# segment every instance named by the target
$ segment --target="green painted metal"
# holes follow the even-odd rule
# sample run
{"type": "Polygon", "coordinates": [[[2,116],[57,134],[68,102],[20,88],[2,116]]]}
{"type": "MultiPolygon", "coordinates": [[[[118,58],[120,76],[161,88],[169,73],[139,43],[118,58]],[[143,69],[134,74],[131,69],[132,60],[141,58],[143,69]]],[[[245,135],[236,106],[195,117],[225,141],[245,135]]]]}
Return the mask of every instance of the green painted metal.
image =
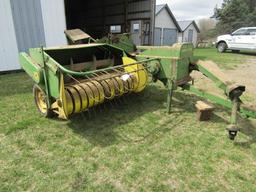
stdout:
{"type": "Polygon", "coordinates": [[[174,85],[173,81],[168,80],[167,85],[168,90],[167,97],[167,113],[169,114],[171,113],[172,101],[173,93],[174,89],[174,85]]]}
{"type": "Polygon", "coordinates": [[[35,83],[39,84],[43,82],[43,77],[42,68],[34,61],[32,59],[29,55],[25,53],[21,53],[19,57],[20,62],[22,66],[22,67],[26,72],[35,82],[35,83]]]}
{"type": "Polygon", "coordinates": [[[50,106],[52,102],[60,97],[60,73],[66,74],[71,76],[82,77],[86,77],[98,72],[102,72],[117,68],[113,63],[109,63],[109,67],[102,69],[96,70],[92,70],[90,65],[88,65],[88,68],[81,72],[73,71],[69,69],[70,63],[70,59],[72,56],[77,57],[91,58],[93,54],[98,54],[99,56],[102,51],[111,52],[121,56],[126,56],[123,50],[112,45],[105,44],[101,43],[93,43],[95,44],[78,45],[68,46],[49,48],[33,48],[29,50],[29,55],[25,53],[20,53],[20,62],[22,67],[28,74],[40,87],[47,95],[47,102],[50,106]],[[36,75],[34,74],[38,74],[38,80],[36,75]]]}
{"type": "Polygon", "coordinates": [[[171,47],[138,47],[138,48],[143,51],[138,55],[137,54],[137,59],[139,60],[143,59],[156,58],[160,60],[160,69],[157,75],[155,75],[155,78],[161,81],[167,86],[168,80],[170,80],[174,82],[174,87],[177,87],[178,85],[187,83],[187,82],[189,78],[190,71],[189,70],[190,60],[192,60],[193,56],[193,46],[194,45],[185,43],[186,44],[176,44],[175,46],[171,47]]]}
{"type": "MultiPolygon", "coordinates": [[[[29,74],[30,74],[28,70],[32,68],[32,70],[35,66],[39,69],[40,73],[40,81],[35,81],[41,88],[43,90],[49,94],[49,99],[50,101],[52,97],[54,98],[58,98],[59,96],[59,77],[58,68],[56,64],[56,61],[53,59],[47,54],[43,51],[42,51],[42,48],[34,48],[29,50],[29,55],[25,53],[21,53],[20,56],[20,62],[24,70],[29,74]],[[48,85],[46,87],[46,83],[45,79],[47,79],[47,83],[48,85]],[[44,52],[44,58],[43,56],[43,52],[44,52]]],[[[33,76],[32,79],[34,79],[33,76]]]]}
{"type": "Polygon", "coordinates": [[[246,118],[246,117],[250,117],[256,119],[256,113],[255,109],[250,109],[252,108],[242,105],[240,107],[240,112],[242,116],[246,118]]]}
{"type": "MultiPolygon", "coordinates": [[[[233,106],[232,101],[227,98],[223,98],[219,96],[209,93],[202,91],[198,89],[194,86],[189,84],[185,85],[187,86],[183,86],[183,89],[187,90],[195,94],[200,97],[207,99],[214,103],[218,104],[228,109],[232,109],[233,106]]],[[[250,109],[249,107],[242,105],[240,107],[239,113],[240,111],[241,116],[245,117],[249,117],[254,118],[256,119],[256,112],[254,109],[250,109]]]]}
{"type": "Polygon", "coordinates": [[[136,52],[136,45],[134,45],[130,36],[130,34],[111,34],[111,35],[104,37],[101,39],[95,41],[98,43],[105,43],[110,44],[123,50],[127,53],[133,54],[132,53],[136,52]]]}
{"type": "Polygon", "coordinates": [[[42,69],[44,78],[44,84],[46,97],[46,101],[48,109],[52,108],[51,107],[51,100],[49,86],[49,76],[46,71],[47,69],[45,57],[43,47],[41,47],[41,52],[43,61],[43,65],[42,69]]]}
{"type": "MultiPolygon", "coordinates": [[[[173,91],[177,89],[179,86],[192,92],[199,96],[210,100],[227,108],[231,109],[235,106],[230,99],[231,99],[230,94],[233,90],[241,87],[230,87],[234,85],[222,79],[216,74],[211,69],[197,63],[193,56],[193,45],[188,43],[178,44],[172,47],[137,47],[139,51],[136,55],[132,56],[128,54],[134,51],[134,45],[127,36],[120,36],[118,41],[103,40],[100,42],[107,42],[111,44],[101,43],[96,43],[50,48],[45,49],[35,48],[29,50],[29,55],[22,53],[20,55],[20,61],[23,68],[41,88],[49,93],[49,102],[51,103],[60,97],[60,75],[64,74],[77,77],[89,77],[99,72],[105,72],[109,70],[113,70],[117,68],[114,63],[110,63],[102,69],[92,69],[93,63],[89,61],[84,71],[74,71],[69,68],[70,64],[70,58],[75,57],[79,59],[81,57],[90,59],[94,55],[101,57],[103,52],[105,54],[110,52],[120,57],[127,55],[136,59],[138,64],[141,62],[152,75],[154,80],[161,80],[168,90],[167,99],[167,110],[169,114],[171,111],[171,106],[173,91]],[[224,99],[214,95],[200,91],[190,84],[191,80],[190,74],[192,70],[197,70],[201,72],[215,83],[230,98],[224,99]],[[33,75],[36,73],[40,73],[38,81],[33,75]]],[[[245,116],[256,118],[256,112],[241,105],[240,113],[245,116]]],[[[236,124],[236,117],[232,115],[231,123],[236,124]]]]}
{"type": "Polygon", "coordinates": [[[224,91],[226,91],[227,87],[228,86],[219,79],[212,73],[207,69],[203,67],[200,65],[198,65],[198,67],[199,71],[200,71],[213,81],[217,84],[216,85],[224,91]]]}

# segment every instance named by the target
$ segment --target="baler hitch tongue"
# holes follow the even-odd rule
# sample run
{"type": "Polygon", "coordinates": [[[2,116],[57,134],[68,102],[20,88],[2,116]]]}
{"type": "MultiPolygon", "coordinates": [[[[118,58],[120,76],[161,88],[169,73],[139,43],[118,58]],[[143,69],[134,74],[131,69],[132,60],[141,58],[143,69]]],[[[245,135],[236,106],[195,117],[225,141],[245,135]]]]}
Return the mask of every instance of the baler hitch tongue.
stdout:
{"type": "Polygon", "coordinates": [[[227,129],[229,136],[230,140],[234,140],[240,130],[238,126],[238,113],[240,113],[245,116],[256,118],[256,111],[248,108],[248,107],[241,106],[242,102],[240,98],[242,96],[246,89],[246,87],[242,85],[235,83],[220,70],[218,66],[214,63],[210,61],[199,61],[193,64],[192,63],[192,68],[200,72],[215,83],[218,88],[222,89],[224,93],[227,97],[227,99],[224,99],[218,96],[210,94],[200,91],[195,88],[190,89],[195,93],[208,99],[214,102],[229,108],[231,109],[231,113],[230,124],[227,129]]]}

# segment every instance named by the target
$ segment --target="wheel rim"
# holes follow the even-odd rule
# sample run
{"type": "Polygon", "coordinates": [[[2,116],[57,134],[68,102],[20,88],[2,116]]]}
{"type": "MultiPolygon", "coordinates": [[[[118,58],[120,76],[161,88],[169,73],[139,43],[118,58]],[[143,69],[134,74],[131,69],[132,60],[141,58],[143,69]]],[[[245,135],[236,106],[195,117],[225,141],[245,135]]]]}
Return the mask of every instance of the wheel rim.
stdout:
{"type": "Polygon", "coordinates": [[[219,51],[222,52],[225,50],[225,46],[222,42],[219,46],[219,51]]]}
{"type": "Polygon", "coordinates": [[[39,110],[44,114],[48,113],[47,112],[47,108],[46,97],[43,91],[37,88],[35,91],[35,95],[36,103],[38,107],[39,110]]]}

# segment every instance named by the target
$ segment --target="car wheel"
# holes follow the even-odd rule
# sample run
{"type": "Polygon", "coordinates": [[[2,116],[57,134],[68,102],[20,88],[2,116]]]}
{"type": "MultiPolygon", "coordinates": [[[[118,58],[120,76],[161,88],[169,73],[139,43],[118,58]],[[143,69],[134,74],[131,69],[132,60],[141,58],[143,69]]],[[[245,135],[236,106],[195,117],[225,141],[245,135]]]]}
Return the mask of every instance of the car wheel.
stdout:
{"type": "Polygon", "coordinates": [[[227,48],[227,44],[224,42],[220,42],[217,47],[217,48],[220,53],[224,53],[225,52],[227,48]]]}

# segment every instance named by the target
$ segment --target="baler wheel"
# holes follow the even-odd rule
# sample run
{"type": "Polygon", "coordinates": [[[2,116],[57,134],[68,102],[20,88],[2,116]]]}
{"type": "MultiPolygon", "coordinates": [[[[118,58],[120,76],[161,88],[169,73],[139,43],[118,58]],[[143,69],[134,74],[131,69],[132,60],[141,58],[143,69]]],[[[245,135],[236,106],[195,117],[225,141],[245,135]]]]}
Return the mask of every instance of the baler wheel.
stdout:
{"type": "Polygon", "coordinates": [[[53,112],[48,108],[46,100],[46,95],[44,91],[37,85],[36,84],[33,86],[33,90],[34,98],[37,108],[41,115],[45,117],[50,118],[53,116],[53,112]]]}

